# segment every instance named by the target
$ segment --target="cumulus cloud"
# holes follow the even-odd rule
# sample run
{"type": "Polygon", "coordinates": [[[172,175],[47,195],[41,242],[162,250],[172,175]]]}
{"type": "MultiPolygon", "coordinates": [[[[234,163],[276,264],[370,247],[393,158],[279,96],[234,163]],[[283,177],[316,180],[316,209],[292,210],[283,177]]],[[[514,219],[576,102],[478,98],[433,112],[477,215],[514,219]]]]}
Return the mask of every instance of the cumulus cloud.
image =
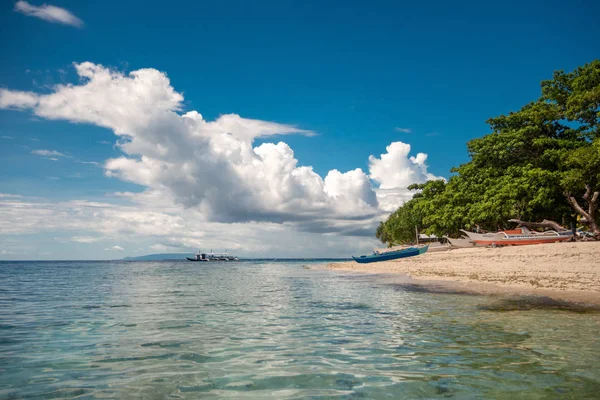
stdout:
{"type": "Polygon", "coordinates": [[[11,91],[4,89],[0,88],[0,108],[13,109],[24,109],[31,108],[36,106],[38,101],[38,97],[35,93],[19,91],[11,91]]]}
{"type": "Polygon", "coordinates": [[[391,212],[413,195],[405,189],[413,183],[422,183],[428,180],[444,179],[428,172],[426,161],[428,156],[424,153],[419,153],[415,156],[409,156],[411,149],[411,145],[401,142],[394,142],[386,147],[386,153],[380,155],[380,157],[370,156],[369,161],[370,178],[379,183],[378,196],[382,209],[391,212]]]}
{"type": "Polygon", "coordinates": [[[394,142],[386,147],[386,153],[380,155],[380,158],[370,155],[369,162],[370,178],[380,183],[380,189],[389,189],[401,187],[406,187],[417,182],[423,182],[430,179],[441,179],[427,171],[426,161],[428,156],[424,153],[419,153],[415,156],[409,156],[411,149],[411,145],[401,142],[394,142]]]}
{"type": "Polygon", "coordinates": [[[66,9],[51,5],[44,4],[41,6],[35,6],[25,1],[18,1],[15,5],[14,10],[23,14],[45,20],[49,22],[58,23],[78,27],[82,27],[84,22],[66,9]]]}
{"type": "Polygon", "coordinates": [[[73,65],[81,79],[79,84],[56,85],[48,95],[0,89],[0,108],[29,109],[37,116],[49,119],[62,119],[77,123],[88,123],[111,129],[119,138],[117,145],[124,155],[105,161],[105,175],[144,186],[147,192],[130,196],[135,201],[169,201],[168,206],[197,213],[196,218],[209,222],[226,223],[245,223],[254,222],[284,224],[305,232],[344,235],[371,235],[382,216],[407,195],[406,186],[433,177],[427,171],[425,153],[409,156],[410,146],[401,142],[392,143],[379,158],[370,156],[368,172],[358,169],[347,171],[330,170],[323,178],[310,167],[301,165],[289,145],[282,141],[254,146],[255,139],[290,134],[312,135],[314,133],[288,124],[245,118],[235,114],[223,115],[213,121],[206,121],[198,111],[183,112],[183,96],[172,87],[167,75],[154,69],[142,69],[125,74],[93,63],[86,62],[73,65]],[[379,183],[379,188],[373,188],[371,181],[379,183]]]}

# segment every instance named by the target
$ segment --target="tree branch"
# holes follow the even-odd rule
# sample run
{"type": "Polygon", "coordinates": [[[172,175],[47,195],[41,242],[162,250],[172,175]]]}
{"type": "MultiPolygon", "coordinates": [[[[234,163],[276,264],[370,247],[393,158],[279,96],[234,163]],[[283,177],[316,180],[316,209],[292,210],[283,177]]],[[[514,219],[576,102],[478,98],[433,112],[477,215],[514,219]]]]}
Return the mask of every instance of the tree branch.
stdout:
{"type": "Polygon", "coordinates": [[[591,195],[592,189],[590,185],[588,184],[586,184],[586,191],[584,195],[583,194],[583,198],[587,201],[589,200],[589,196],[591,195]]]}
{"type": "Polygon", "coordinates": [[[600,195],[600,191],[596,191],[596,193],[595,191],[591,200],[591,204],[593,204],[595,205],[598,200],[598,199],[600,195]]]}
{"type": "Polygon", "coordinates": [[[566,193],[566,196],[568,201],[571,205],[577,212],[588,220],[590,220],[590,215],[580,206],[575,198],[570,193],[566,193]]]}
{"type": "Polygon", "coordinates": [[[589,201],[588,199],[588,212],[591,218],[595,218],[596,204],[596,203],[598,199],[599,192],[597,191],[596,191],[593,196],[589,201]]]}
{"type": "Polygon", "coordinates": [[[556,222],[555,221],[547,220],[544,219],[542,222],[532,222],[522,221],[519,219],[511,219],[507,222],[512,222],[516,223],[520,226],[534,227],[549,227],[557,231],[567,231],[567,230],[556,222]]]}

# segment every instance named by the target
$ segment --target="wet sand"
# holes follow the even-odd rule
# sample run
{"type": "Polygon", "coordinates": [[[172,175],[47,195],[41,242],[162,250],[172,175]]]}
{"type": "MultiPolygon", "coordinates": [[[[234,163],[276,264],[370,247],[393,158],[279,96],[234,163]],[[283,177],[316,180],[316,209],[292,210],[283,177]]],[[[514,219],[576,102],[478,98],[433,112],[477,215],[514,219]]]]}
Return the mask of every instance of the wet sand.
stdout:
{"type": "Polygon", "coordinates": [[[600,306],[600,242],[584,242],[580,243],[563,243],[495,248],[471,248],[429,253],[419,256],[405,259],[367,264],[359,264],[353,261],[329,264],[326,268],[363,273],[389,274],[390,282],[402,277],[403,284],[421,286],[426,290],[460,292],[478,294],[499,295],[542,296],[559,300],[600,306]]]}

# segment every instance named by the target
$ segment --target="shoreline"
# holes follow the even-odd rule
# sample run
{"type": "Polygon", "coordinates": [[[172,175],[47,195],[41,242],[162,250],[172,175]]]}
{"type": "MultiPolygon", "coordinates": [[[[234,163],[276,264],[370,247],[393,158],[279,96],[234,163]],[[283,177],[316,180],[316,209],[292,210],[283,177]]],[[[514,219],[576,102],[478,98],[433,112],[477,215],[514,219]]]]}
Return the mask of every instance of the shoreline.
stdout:
{"type": "Polygon", "coordinates": [[[535,296],[600,308],[600,242],[581,242],[577,243],[561,243],[493,248],[469,248],[430,253],[410,258],[366,264],[360,264],[353,261],[326,264],[326,269],[359,273],[380,274],[384,281],[391,283],[399,281],[404,285],[419,287],[424,291],[457,293],[498,296],[535,296]]]}

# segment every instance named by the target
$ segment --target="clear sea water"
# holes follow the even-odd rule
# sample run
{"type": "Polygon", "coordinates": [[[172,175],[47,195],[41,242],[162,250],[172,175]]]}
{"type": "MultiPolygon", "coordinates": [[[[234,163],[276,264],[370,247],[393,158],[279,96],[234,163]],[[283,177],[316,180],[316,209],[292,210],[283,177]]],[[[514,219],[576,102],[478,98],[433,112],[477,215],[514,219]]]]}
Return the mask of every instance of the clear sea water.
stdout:
{"type": "Polygon", "coordinates": [[[0,264],[0,398],[159,399],[235,398],[272,399],[403,399],[432,398],[479,399],[583,399],[600,398],[600,314],[553,310],[497,311],[480,306],[494,301],[485,297],[420,292],[401,285],[389,284],[378,276],[306,269],[307,262],[250,262],[228,263],[156,262],[4,262],[0,264]]]}

